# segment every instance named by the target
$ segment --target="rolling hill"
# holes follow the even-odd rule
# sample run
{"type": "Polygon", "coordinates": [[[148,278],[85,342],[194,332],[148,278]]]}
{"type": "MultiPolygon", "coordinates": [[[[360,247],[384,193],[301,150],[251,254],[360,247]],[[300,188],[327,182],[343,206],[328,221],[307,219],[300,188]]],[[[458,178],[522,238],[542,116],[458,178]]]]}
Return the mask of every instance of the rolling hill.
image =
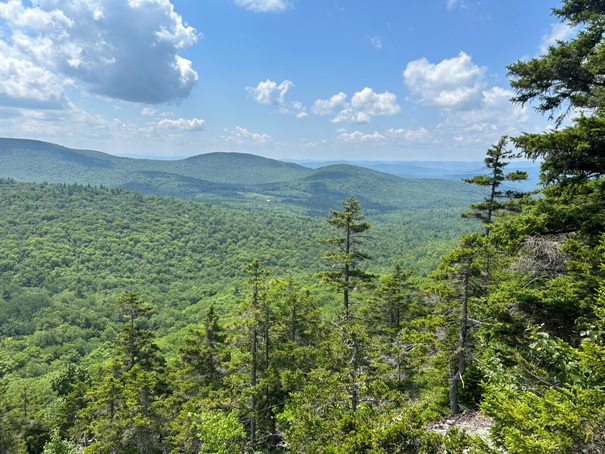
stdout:
{"type": "Polygon", "coordinates": [[[461,210],[482,196],[479,190],[463,183],[438,179],[408,179],[362,167],[344,164],[335,164],[313,169],[298,164],[282,162],[253,155],[237,153],[210,153],[174,161],[167,161],[118,157],[96,151],[71,149],[45,142],[17,139],[0,139],[0,177],[13,178],[19,181],[61,183],[73,183],[131,189],[147,195],[160,195],[213,202],[234,207],[258,208],[315,215],[325,215],[328,209],[337,206],[350,195],[354,193],[369,214],[428,209],[461,210]]]}

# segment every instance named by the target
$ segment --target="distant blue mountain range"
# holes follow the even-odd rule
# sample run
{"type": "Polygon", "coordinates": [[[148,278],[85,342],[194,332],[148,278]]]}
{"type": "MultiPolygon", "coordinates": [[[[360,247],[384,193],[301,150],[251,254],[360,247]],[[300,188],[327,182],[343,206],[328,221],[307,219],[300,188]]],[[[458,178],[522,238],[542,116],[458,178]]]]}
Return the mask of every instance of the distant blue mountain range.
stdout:
{"type": "MultiPolygon", "coordinates": [[[[477,175],[488,173],[483,161],[345,161],[291,160],[291,162],[313,169],[334,164],[348,164],[367,168],[407,178],[436,178],[457,181],[477,175]]],[[[519,190],[528,190],[538,188],[540,163],[526,160],[513,161],[505,168],[505,172],[520,170],[528,173],[529,179],[525,182],[514,183],[519,190]]]]}

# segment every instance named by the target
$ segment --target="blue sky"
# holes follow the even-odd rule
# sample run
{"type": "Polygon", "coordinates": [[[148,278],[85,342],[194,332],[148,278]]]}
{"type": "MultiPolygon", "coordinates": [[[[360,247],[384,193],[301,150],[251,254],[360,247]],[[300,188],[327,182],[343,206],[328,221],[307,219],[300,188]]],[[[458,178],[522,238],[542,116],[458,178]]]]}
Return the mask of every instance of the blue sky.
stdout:
{"type": "Polygon", "coordinates": [[[530,106],[513,105],[506,67],[517,60],[538,56],[556,39],[565,39],[572,32],[550,13],[561,2],[548,0],[119,0],[0,0],[0,136],[44,140],[75,148],[87,148],[124,156],[184,157],[214,151],[235,151],[288,160],[482,160],[487,149],[503,135],[540,131],[551,126],[547,118],[537,115],[530,106]]]}

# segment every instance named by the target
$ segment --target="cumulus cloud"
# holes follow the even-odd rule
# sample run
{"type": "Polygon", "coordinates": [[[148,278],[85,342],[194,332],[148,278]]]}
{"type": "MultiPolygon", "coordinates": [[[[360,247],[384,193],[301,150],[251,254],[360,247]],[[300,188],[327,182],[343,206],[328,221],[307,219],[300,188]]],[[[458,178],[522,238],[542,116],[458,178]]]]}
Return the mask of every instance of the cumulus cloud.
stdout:
{"type": "Polygon", "coordinates": [[[202,130],[206,120],[196,118],[190,119],[186,119],[180,118],[176,120],[168,119],[162,119],[157,123],[158,127],[168,129],[172,129],[182,131],[198,131],[202,130]]]}
{"type": "Polygon", "coordinates": [[[510,90],[499,87],[493,87],[482,91],[482,102],[477,108],[470,110],[462,110],[454,112],[446,112],[443,118],[443,122],[439,127],[440,132],[453,138],[456,143],[477,144],[487,144],[496,142],[500,136],[504,134],[513,136],[532,128],[528,108],[509,102],[514,93],[510,90]]]}
{"type": "Polygon", "coordinates": [[[292,114],[301,119],[307,118],[308,114],[305,107],[300,101],[296,101],[289,103],[286,100],[286,94],[294,86],[293,81],[285,80],[278,84],[274,81],[269,79],[260,83],[255,87],[246,87],[246,90],[253,99],[260,104],[273,105],[277,107],[279,112],[285,114],[292,114]]]}
{"type": "Polygon", "coordinates": [[[447,109],[471,108],[479,104],[482,98],[482,91],[485,86],[484,76],[486,69],[478,66],[473,63],[470,56],[464,52],[460,52],[457,57],[446,59],[435,65],[424,58],[408,63],[403,73],[404,82],[413,94],[419,98],[420,102],[426,105],[447,109]]]}
{"type": "Polygon", "coordinates": [[[391,128],[382,133],[375,131],[371,133],[365,133],[357,130],[349,133],[346,129],[340,129],[336,132],[340,133],[337,138],[340,141],[348,143],[373,143],[386,145],[407,142],[418,142],[429,138],[429,134],[428,130],[424,128],[412,129],[408,129],[398,128],[400,129],[391,128]]]}
{"type": "Polygon", "coordinates": [[[230,130],[226,129],[227,136],[223,138],[229,142],[233,142],[239,145],[263,145],[269,143],[271,139],[270,135],[265,133],[253,133],[246,129],[239,126],[236,126],[235,130],[230,130]]]}
{"type": "Polygon", "coordinates": [[[351,105],[353,109],[359,112],[364,112],[372,116],[395,115],[401,112],[400,106],[397,104],[396,97],[394,94],[387,92],[379,94],[380,93],[374,93],[372,89],[365,87],[362,91],[355,93],[351,100],[351,105]]]}
{"type": "Polygon", "coordinates": [[[363,133],[359,131],[355,131],[350,133],[340,129],[339,133],[338,140],[349,143],[354,142],[381,142],[385,140],[385,138],[383,135],[376,131],[372,133],[363,133]]]}
{"type": "Polygon", "coordinates": [[[441,115],[442,122],[434,132],[438,140],[452,140],[467,143],[493,143],[501,134],[516,135],[531,125],[527,108],[510,102],[514,94],[511,90],[495,86],[488,87],[485,78],[486,69],[475,65],[466,53],[462,52],[458,56],[433,64],[423,58],[409,63],[403,73],[404,82],[412,94],[421,104],[438,109],[441,115]]]}
{"type": "Polygon", "coordinates": [[[325,115],[332,114],[334,110],[346,107],[347,103],[346,101],[347,97],[346,93],[341,92],[337,94],[326,100],[319,99],[315,101],[312,108],[312,112],[317,115],[325,115]]]}
{"type": "Polygon", "coordinates": [[[177,52],[194,44],[198,37],[196,31],[183,23],[182,19],[174,10],[169,0],[94,1],[78,0],[40,0],[32,3],[19,0],[11,0],[0,4],[0,25],[5,29],[0,39],[0,102],[6,105],[11,102],[24,104],[45,102],[57,106],[64,104],[66,85],[74,85],[100,95],[127,101],[154,104],[185,98],[199,79],[190,62],[179,56],[177,52]]]}
{"type": "Polygon", "coordinates": [[[285,101],[285,98],[287,91],[295,85],[289,80],[285,80],[278,85],[275,81],[267,80],[259,83],[256,87],[247,87],[246,89],[255,101],[261,104],[268,104],[283,105],[285,101]]]}
{"type": "Polygon", "coordinates": [[[454,129],[460,130],[479,131],[489,131],[494,129],[505,130],[507,134],[516,134],[520,132],[520,127],[529,122],[529,113],[527,107],[521,106],[517,104],[512,104],[509,99],[515,94],[510,90],[499,87],[493,87],[482,92],[482,102],[480,106],[474,110],[460,111],[453,115],[446,115],[444,124],[454,129]]]}
{"type": "Polygon", "coordinates": [[[325,100],[319,99],[314,102],[312,110],[316,115],[328,115],[338,111],[331,121],[336,124],[343,123],[369,123],[373,116],[384,116],[395,115],[401,112],[401,107],[397,104],[396,95],[389,92],[376,93],[370,88],[367,87],[353,95],[351,102],[347,102],[347,95],[341,92],[325,100]]]}
{"type": "Polygon", "coordinates": [[[20,54],[5,43],[0,41],[0,105],[4,106],[41,109],[63,109],[67,107],[68,101],[64,93],[65,86],[69,81],[38,65],[34,61],[25,59],[20,54]]]}
{"type": "Polygon", "coordinates": [[[371,122],[371,117],[368,113],[364,112],[355,111],[353,108],[347,107],[339,112],[335,117],[331,119],[331,122],[335,124],[347,123],[358,124],[366,124],[371,122]]]}
{"type": "Polygon", "coordinates": [[[422,128],[415,129],[391,128],[386,131],[386,136],[390,138],[397,139],[405,141],[417,141],[429,138],[429,133],[426,128],[420,127],[422,128]]]}
{"type": "Polygon", "coordinates": [[[308,112],[307,114],[306,108],[301,102],[297,101],[296,101],[292,103],[292,111],[296,116],[297,118],[302,119],[307,118],[308,116],[308,112]]]}
{"type": "Polygon", "coordinates": [[[284,0],[235,0],[235,4],[242,7],[255,12],[281,12],[285,11],[288,7],[288,3],[284,0]]]}

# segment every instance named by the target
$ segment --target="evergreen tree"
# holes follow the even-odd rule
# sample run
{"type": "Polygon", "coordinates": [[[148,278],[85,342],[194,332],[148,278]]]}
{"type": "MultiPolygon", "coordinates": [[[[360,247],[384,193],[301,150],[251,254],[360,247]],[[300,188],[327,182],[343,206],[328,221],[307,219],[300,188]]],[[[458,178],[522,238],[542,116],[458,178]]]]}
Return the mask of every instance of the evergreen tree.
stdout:
{"type": "Polygon", "coordinates": [[[124,316],[121,332],[116,341],[110,364],[98,386],[91,389],[87,397],[90,403],[82,413],[83,420],[88,422],[84,436],[93,443],[86,450],[96,453],[133,452],[148,454],[165,452],[167,432],[165,413],[162,406],[169,393],[164,360],[155,341],[155,332],[149,328],[149,319],[153,309],[137,293],[127,292],[118,299],[118,311],[124,316]]]}
{"type": "Polygon", "coordinates": [[[179,360],[175,369],[173,383],[175,390],[170,400],[170,406],[174,415],[171,422],[171,442],[182,452],[205,452],[206,440],[200,436],[200,425],[206,427],[204,422],[207,415],[212,413],[220,423],[219,415],[222,411],[227,410],[231,403],[225,392],[223,381],[227,374],[226,365],[228,358],[228,349],[226,343],[226,333],[212,304],[208,309],[201,328],[192,328],[184,340],[184,346],[179,349],[179,360]]]}
{"type": "Polygon", "coordinates": [[[509,164],[508,160],[514,156],[513,152],[505,148],[509,137],[503,136],[498,143],[488,150],[486,158],[484,160],[486,167],[492,173],[463,179],[465,182],[485,187],[489,189],[489,195],[480,203],[471,204],[470,207],[473,211],[462,213],[462,217],[475,218],[480,219],[483,223],[485,227],[485,234],[489,234],[491,224],[495,213],[501,210],[510,210],[516,208],[516,200],[522,197],[525,193],[509,189],[505,190],[499,189],[503,182],[514,182],[528,179],[527,173],[522,171],[516,171],[505,174],[503,169],[509,164]]]}
{"type": "Polygon", "coordinates": [[[253,450],[261,449],[275,442],[275,429],[274,416],[270,403],[271,385],[267,379],[268,370],[272,359],[271,327],[274,319],[273,307],[267,296],[267,285],[265,281],[270,271],[261,266],[260,260],[255,259],[244,267],[244,271],[247,275],[246,283],[249,289],[248,295],[241,303],[238,318],[229,330],[231,334],[228,341],[231,347],[231,355],[227,382],[239,404],[243,407],[242,411],[248,436],[248,447],[253,450]]]}
{"type": "Polygon", "coordinates": [[[362,213],[360,204],[354,196],[350,196],[343,204],[343,211],[330,210],[332,217],[327,219],[327,223],[337,229],[340,235],[319,240],[323,243],[333,247],[324,253],[324,260],[333,270],[319,272],[318,276],[336,291],[343,294],[343,315],[341,321],[335,324],[342,340],[343,350],[339,353],[345,356],[341,359],[347,366],[341,371],[348,388],[350,407],[351,411],[355,412],[359,404],[359,394],[360,388],[366,377],[365,371],[368,365],[368,356],[364,348],[367,339],[365,328],[351,316],[350,303],[350,294],[356,289],[371,281],[374,276],[357,268],[358,262],[370,259],[369,255],[361,251],[359,247],[371,225],[362,213]]]}
{"type": "Polygon", "coordinates": [[[451,329],[450,336],[453,354],[449,366],[449,401],[452,414],[457,414],[460,410],[459,393],[471,354],[470,319],[471,303],[484,294],[484,290],[481,280],[482,263],[478,260],[485,238],[479,235],[465,235],[460,238],[459,246],[444,257],[438,270],[433,274],[434,278],[444,280],[447,286],[440,291],[446,303],[444,310],[451,321],[451,329]]]}
{"type": "Polygon", "coordinates": [[[225,372],[223,364],[226,359],[226,333],[212,304],[208,309],[203,324],[203,329],[192,329],[185,339],[185,345],[179,350],[181,363],[179,372],[192,384],[193,389],[185,394],[195,395],[202,387],[219,387],[225,372]]]}
{"type": "Polygon", "coordinates": [[[343,204],[343,211],[330,210],[332,217],[327,219],[327,223],[337,229],[339,236],[322,239],[322,243],[332,246],[332,248],[324,253],[324,258],[327,264],[332,270],[320,272],[319,277],[337,291],[342,292],[343,300],[344,317],[348,318],[350,311],[350,293],[357,287],[371,280],[373,276],[358,269],[356,265],[361,261],[371,258],[359,249],[365,234],[370,228],[371,224],[364,220],[365,216],[361,213],[361,206],[354,196],[350,196],[343,204]]]}

